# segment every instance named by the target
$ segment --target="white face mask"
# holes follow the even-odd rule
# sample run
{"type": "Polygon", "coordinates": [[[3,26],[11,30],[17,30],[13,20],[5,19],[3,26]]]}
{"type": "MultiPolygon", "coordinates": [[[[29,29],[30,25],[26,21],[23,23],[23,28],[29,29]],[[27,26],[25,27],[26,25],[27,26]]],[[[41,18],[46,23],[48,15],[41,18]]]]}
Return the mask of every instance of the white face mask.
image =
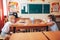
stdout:
{"type": "Polygon", "coordinates": [[[51,22],[52,20],[53,19],[48,19],[48,22],[51,22]]]}

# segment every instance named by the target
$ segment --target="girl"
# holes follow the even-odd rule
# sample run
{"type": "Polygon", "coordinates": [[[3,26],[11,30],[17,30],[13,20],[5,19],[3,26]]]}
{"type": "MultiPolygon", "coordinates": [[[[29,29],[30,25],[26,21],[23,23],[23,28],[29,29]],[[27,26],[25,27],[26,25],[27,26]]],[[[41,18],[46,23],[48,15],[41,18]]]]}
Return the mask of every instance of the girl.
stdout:
{"type": "Polygon", "coordinates": [[[8,36],[11,24],[12,25],[14,25],[15,20],[15,16],[11,15],[9,17],[9,21],[5,23],[5,24],[1,31],[2,31],[1,34],[2,37],[4,37],[8,36]]]}
{"type": "Polygon", "coordinates": [[[52,22],[54,24],[50,26],[51,31],[58,31],[59,30],[57,24],[56,23],[56,19],[54,15],[48,15],[48,20],[49,18],[48,22],[52,22]]]}

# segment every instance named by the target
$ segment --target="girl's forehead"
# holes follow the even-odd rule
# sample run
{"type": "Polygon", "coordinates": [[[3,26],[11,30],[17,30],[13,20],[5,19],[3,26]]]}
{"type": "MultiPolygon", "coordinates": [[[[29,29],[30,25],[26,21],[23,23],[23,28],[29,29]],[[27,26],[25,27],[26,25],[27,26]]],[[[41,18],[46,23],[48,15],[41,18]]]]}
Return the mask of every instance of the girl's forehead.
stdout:
{"type": "Polygon", "coordinates": [[[13,19],[15,18],[15,16],[11,16],[8,18],[13,19]]]}
{"type": "Polygon", "coordinates": [[[12,18],[16,17],[12,15],[13,16],[9,16],[10,18],[14,17],[12,18]]]}

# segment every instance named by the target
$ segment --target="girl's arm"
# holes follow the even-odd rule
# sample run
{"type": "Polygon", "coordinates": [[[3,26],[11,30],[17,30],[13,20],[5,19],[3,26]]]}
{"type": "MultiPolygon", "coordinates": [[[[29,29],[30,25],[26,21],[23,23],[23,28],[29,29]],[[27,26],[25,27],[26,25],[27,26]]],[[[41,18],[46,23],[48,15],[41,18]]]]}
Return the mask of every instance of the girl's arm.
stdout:
{"type": "Polygon", "coordinates": [[[54,22],[47,22],[47,25],[51,26],[55,24],[54,22]]]}

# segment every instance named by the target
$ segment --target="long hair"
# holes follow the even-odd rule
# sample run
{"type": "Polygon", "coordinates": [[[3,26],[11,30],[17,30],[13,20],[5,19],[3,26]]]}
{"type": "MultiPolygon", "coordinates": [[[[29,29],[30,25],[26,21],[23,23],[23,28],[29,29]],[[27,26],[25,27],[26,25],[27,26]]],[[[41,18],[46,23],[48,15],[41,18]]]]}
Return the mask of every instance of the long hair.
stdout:
{"type": "Polygon", "coordinates": [[[48,18],[49,16],[52,20],[52,21],[56,22],[56,17],[53,15],[48,15],[48,18]]]}

